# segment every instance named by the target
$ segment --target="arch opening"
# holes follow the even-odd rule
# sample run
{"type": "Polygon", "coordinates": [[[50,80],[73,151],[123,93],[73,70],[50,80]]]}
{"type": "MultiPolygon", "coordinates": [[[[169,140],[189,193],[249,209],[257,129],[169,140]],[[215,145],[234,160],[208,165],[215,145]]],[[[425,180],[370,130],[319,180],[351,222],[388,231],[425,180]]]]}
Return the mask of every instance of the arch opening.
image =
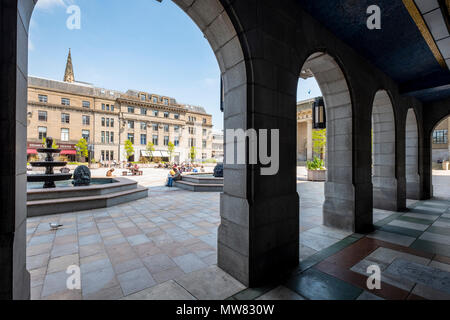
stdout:
{"type": "Polygon", "coordinates": [[[372,112],[372,132],[373,136],[372,149],[372,173],[373,195],[373,204],[374,208],[397,211],[397,187],[396,170],[395,166],[396,162],[396,143],[395,120],[392,103],[388,93],[384,90],[380,90],[375,94],[372,112]]]}
{"type": "Polygon", "coordinates": [[[450,145],[448,137],[448,134],[450,130],[450,116],[447,116],[436,124],[431,133],[431,174],[432,196],[438,198],[449,200],[450,198],[450,186],[449,182],[450,178],[450,145]]]}

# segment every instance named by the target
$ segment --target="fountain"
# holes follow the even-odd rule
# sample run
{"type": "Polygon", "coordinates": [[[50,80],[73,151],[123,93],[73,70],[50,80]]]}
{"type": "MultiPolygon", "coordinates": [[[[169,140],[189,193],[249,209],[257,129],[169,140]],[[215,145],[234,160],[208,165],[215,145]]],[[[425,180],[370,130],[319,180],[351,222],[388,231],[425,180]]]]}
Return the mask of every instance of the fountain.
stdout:
{"type": "Polygon", "coordinates": [[[44,182],[43,189],[51,188],[56,188],[55,181],[63,181],[71,179],[72,174],[68,173],[54,173],[54,167],[62,167],[66,165],[66,162],[62,162],[54,161],[53,154],[59,154],[62,150],[52,148],[53,142],[52,138],[48,137],[46,140],[46,148],[37,149],[37,152],[47,154],[45,161],[33,162],[30,163],[32,167],[45,167],[46,169],[45,174],[33,174],[27,175],[27,182],[44,182]]]}

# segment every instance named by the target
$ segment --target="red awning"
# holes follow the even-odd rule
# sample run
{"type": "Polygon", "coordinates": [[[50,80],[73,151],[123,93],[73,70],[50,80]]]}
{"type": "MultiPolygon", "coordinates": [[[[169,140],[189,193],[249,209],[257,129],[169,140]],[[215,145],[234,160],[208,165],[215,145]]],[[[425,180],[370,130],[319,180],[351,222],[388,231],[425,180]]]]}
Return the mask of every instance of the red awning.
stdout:
{"type": "Polygon", "coordinates": [[[37,154],[37,150],[35,149],[27,149],[27,154],[37,154]]]}
{"type": "Polygon", "coordinates": [[[63,155],[76,155],[76,150],[62,150],[60,154],[63,155]]]}

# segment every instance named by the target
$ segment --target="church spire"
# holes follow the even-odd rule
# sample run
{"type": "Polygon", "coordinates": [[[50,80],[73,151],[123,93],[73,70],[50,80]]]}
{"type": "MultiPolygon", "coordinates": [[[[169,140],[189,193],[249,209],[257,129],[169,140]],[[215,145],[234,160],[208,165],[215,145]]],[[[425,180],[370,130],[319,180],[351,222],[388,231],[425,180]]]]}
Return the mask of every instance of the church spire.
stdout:
{"type": "Polygon", "coordinates": [[[72,64],[71,51],[69,47],[69,52],[66,65],[65,73],[64,78],[64,82],[67,82],[72,83],[75,81],[74,77],[73,66],[72,64]]]}

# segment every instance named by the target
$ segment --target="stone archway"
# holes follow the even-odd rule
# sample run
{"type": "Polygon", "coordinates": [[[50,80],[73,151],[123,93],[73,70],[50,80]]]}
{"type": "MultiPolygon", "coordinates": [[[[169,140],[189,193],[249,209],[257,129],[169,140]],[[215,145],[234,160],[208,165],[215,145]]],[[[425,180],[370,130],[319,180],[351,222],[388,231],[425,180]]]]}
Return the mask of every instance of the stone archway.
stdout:
{"type": "Polygon", "coordinates": [[[409,108],[407,113],[405,131],[405,144],[406,148],[405,153],[406,189],[406,194],[408,199],[419,200],[420,198],[420,186],[419,163],[419,140],[417,120],[415,112],[413,108],[409,108]]]}
{"type": "MultiPolygon", "coordinates": [[[[26,137],[27,120],[28,30],[32,13],[37,0],[7,0],[0,3],[0,20],[2,20],[0,45],[3,49],[0,54],[2,63],[1,68],[0,98],[4,112],[1,116],[1,127],[2,145],[7,146],[1,161],[3,174],[0,184],[0,193],[4,208],[0,217],[0,237],[1,241],[0,254],[2,258],[0,265],[0,299],[30,299],[30,278],[26,266],[26,137]]],[[[243,118],[247,111],[247,81],[246,64],[240,38],[234,26],[240,26],[239,20],[236,16],[233,23],[220,0],[173,0],[177,5],[190,16],[202,31],[212,47],[219,64],[224,85],[225,128],[246,129],[243,121],[237,122],[230,118],[243,118]]],[[[235,185],[236,180],[229,168],[225,168],[225,186],[235,185]]],[[[227,261],[230,254],[219,246],[219,267],[222,261],[227,261]]],[[[239,275],[235,265],[226,265],[222,268],[234,275],[239,275]]],[[[221,209],[222,218],[233,210],[221,209]]],[[[244,274],[247,278],[240,278],[241,282],[248,283],[248,272],[244,274]]],[[[243,176],[239,184],[245,186],[247,177],[243,176]]],[[[227,221],[226,217],[222,219],[222,224],[227,221]]]]}
{"type": "Polygon", "coordinates": [[[373,195],[373,206],[380,209],[397,211],[397,190],[396,167],[396,142],[395,119],[391,99],[385,90],[380,90],[375,95],[372,112],[373,145],[372,154],[372,173],[373,195]]]}
{"type": "Polygon", "coordinates": [[[326,157],[327,179],[325,186],[325,201],[323,207],[323,220],[325,225],[353,231],[355,230],[355,197],[353,184],[352,131],[352,103],[351,96],[347,81],[341,68],[333,57],[326,53],[318,52],[309,56],[302,69],[310,71],[316,79],[324,98],[326,113],[327,141],[327,153],[326,157]]]}

